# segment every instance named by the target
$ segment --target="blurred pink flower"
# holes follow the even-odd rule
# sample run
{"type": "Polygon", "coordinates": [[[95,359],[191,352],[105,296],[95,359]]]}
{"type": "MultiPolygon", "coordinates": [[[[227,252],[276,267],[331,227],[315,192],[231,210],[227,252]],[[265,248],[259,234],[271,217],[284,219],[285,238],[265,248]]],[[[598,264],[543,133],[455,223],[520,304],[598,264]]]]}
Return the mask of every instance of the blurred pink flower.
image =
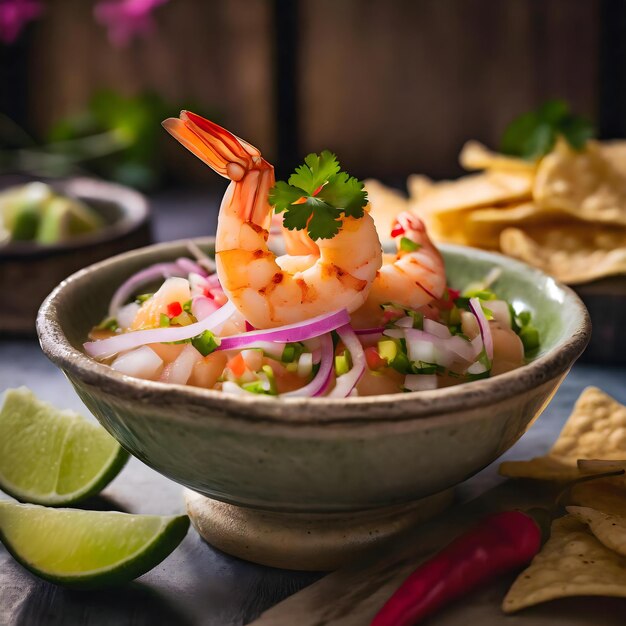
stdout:
{"type": "Polygon", "coordinates": [[[105,26],[108,30],[109,39],[113,45],[122,47],[127,45],[134,37],[147,35],[154,30],[155,23],[151,13],[157,6],[164,4],[169,0],[102,0],[94,7],[94,13],[96,20],[105,26]]]}
{"type": "Polygon", "coordinates": [[[6,44],[11,44],[15,42],[26,24],[40,16],[43,11],[43,6],[39,0],[0,0],[0,41],[6,44]]]}

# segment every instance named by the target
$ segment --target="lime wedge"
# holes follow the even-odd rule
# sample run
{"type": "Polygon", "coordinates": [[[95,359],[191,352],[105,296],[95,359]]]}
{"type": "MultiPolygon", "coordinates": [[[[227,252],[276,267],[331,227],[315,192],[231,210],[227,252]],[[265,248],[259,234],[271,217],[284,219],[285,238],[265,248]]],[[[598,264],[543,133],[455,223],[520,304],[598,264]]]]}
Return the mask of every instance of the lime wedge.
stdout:
{"type": "Polygon", "coordinates": [[[3,406],[0,412],[0,489],[19,500],[53,506],[65,505],[98,493],[118,474],[128,459],[128,453],[101,427],[88,421],[72,411],[62,411],[37,399],[32,392],[25,387],[7,390],[3,406]]]}
{"type": "Polygon", "coordinates": [[[0,506],[0,539],[16,560],[33,573],[51,582],[77,588],[92,588],[124,583],[144,574],[165,559],[178,545],[187,533],[189,522],[188,516],[169,516],[135,515],[117,512],[58,509],[1,501],[0,506]]]}

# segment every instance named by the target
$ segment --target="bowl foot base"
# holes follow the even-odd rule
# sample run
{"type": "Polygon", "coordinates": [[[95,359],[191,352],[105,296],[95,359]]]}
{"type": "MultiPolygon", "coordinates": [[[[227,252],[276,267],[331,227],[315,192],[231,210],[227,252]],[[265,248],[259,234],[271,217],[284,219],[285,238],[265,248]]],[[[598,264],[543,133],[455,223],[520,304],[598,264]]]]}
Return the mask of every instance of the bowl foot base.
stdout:
{"type": "Polygon", "coordinates": [[[185,490],[187,510],[195,529],[211,545],[231,555],[268,566],[295,570],[326,571],[337,569],[377,544],[437,515],[451,504],[454,493],[453,488],[410,503],[363,511],[343,513],[290,513],[258,510],[234,505],[211,499],[190,490],[185,490]]]}

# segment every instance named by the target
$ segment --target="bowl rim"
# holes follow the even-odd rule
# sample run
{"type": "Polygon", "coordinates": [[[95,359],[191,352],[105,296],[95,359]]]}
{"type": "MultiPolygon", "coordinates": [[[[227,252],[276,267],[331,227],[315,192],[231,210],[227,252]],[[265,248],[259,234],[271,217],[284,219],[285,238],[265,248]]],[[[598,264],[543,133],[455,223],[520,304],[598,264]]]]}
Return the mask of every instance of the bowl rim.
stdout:
{"type": "MultiPolygon", "coordinates": [[[[103,244],[128,235],[140,228],[148,221],[150,214],[147,198],[136,190],[121,184],[84,176],[72,176],[66,178],[54,180],[34,178],[59,189],[70,193],[82,199],[93,199],[110,202],[118,205],[122,210],[122,217],[111,224],[106,225],[94,232],[80,235],[59,243],[43,245],[31,242],[13,242],[0,247],[0,261],[51,256],[82,249],[89,246],[103,244]]],[[[16,181],[16,185],[27,183],[20,183],[16,181]]]]}
{"type": "MultiPolygon", "coordinates": [[[[84,277],[135,257],[168,250],[185,244],[188,240],[178,240],[144,247],[109,258],[78,271],[59,284],[43,302],[37,317],[37,332],[41,346],[46,356],[66,373],[84,383],[102,389],[114,396],[146,403],[157,400],[159,405],[191,405],[200,409],[217,409],[219,415],[247,422],[266,422],[286,425],[359,424],[374,422],[400,422],[433,418],[439,415],[480,408],[526,392],[559,376],[566,374],[589,342],[591,331],[591,322],[587,309],[573,290],[537,269],[502,254],[459,245],[439,244],[440,250],[459,253],[506,266],[514,271],[529,273],[542,281],[546,280],[563,295],[564,304],[575,317],[575,329],[571,336],[564,338],[543,355],[517,369],[489,378],[435,390],[343,398],[275,398],[256,395],[238,396],[204,388],[139,379],[122,374],[88,356],[72,346],[63,331],[57,313],[57,305],[71,285],[84,277]]],[[[214,237],[192,238],[197,245],[213,245],[214,237]]]]}

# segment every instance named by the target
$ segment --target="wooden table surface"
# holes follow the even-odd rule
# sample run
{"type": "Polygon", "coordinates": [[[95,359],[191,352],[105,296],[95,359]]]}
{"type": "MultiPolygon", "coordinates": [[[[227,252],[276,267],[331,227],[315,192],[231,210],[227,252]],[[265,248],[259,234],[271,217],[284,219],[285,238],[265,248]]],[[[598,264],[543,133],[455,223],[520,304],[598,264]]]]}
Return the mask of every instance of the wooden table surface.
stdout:
{"type": "MultiPolygon", "coordinates": [[[[192,528],[181,546],[158,567],[133,583],[122,588],[98,592],[79,592],[66,590],[35,578],[14,562],[4,549],[0,547],[0,626],[155,626],[160,624],[182,626],[232,626],[249,623],[270,607],[320,578],[320,574],[283,571],[248,563],[222,553],[203,542],[192,528]]],[[[626,368],[608,367],[581,364],[575,366],[543,415],[524,437],[506,454],[504,458],[525,458],[544,453],[556,437],[575,400],[585,386],[596,385],[626,404],[626,368]]],[[[0,339],[0,393],[7,388],[27,385],[41,397],[59,406],[78,410],[86,414],[86,410],[65,378],[42,354],[36,339],[0,339]]],[[[84,508],[113,508],[131,512],[169,514],[183,510],[181,487],[132,458],[126,468],[100,496],[83,504],[84,508]]],[[[215,222],[214,203],[208,202],[206,211],[195,197],[177,200],[178,213],[170,212],[171,198],[156,205],[158,240],[173,239],[210,231],[215,222]]],[[[460,501],[476,497],[500,482],[494,464],[460,487],[457,496],[460,501]]]]}

